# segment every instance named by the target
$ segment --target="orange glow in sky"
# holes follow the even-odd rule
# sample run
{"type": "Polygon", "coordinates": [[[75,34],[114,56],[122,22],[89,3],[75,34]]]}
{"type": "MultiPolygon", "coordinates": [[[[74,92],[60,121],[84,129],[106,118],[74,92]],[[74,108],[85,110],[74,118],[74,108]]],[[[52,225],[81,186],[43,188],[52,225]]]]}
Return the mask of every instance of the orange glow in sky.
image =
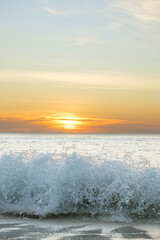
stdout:
{"type": "Polygon", "coordinates": [[[0,132],[24,132],[65,133],[160,133],[160,34],[160,0],[111,0],[91,1],[87,0],[55,1],[48,0],[26,1],[10,1],[1,0],[0,9],[1,22],[3,22],[0,32],[0,132]]]}
{"type": "Polygon", "coordinates": [[[59,124],[63,126],[61,127],[64,127],[64,129],[76,129],[78,124],[80,123],[76,120],[70,119],[71,120],[66,119],[68,120],[59,120],[59,124]]]}

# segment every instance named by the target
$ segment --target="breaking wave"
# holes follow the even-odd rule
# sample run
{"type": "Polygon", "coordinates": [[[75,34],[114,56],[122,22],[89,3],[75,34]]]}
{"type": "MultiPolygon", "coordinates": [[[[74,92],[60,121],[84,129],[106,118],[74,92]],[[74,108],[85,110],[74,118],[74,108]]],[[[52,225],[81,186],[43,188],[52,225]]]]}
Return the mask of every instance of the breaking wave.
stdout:
{"type": "Polygon", "coordinates": [[[157,218],[160,214],[160,168],[152,168],[148,166],[139,168],[124,161],[112,161],[98,160],[90,156],[83,156],[75,152],[72,154],[63,154],[39,153],[32,151],[28,151],[30,152],[3,154],[0,159],[0,213],[6,213],[23,214],[29,216],[38,216],[43,217],[61,215],[67,215],[71,214],[110,217],[117,215],[132,218],[157,218]]]}

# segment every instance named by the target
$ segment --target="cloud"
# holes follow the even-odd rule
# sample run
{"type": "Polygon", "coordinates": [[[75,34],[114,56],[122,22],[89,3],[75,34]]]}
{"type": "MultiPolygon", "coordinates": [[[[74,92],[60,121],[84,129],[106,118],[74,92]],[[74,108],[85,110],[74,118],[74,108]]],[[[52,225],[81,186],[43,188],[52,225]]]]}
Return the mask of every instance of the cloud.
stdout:
{"type": "Polygon", "coordinates": [[[87,120],[87,118],[83,120],[80,120],[85,124],[86,124],[87,127],[86,129],[81,129],[82,132],[85,132],[87,128],[87,130],[87,132],[92,133],[113,133],[117,134],[126,133],[131,133],[135,134],[140,133],[158,133],[156,134],[160,133],[160,123],[154,123],[139,121],[132,121],[121,119],[115,119],[89,118],[87,120]]]}
{"type": "MultiPolygon", "coordinates": [[[[155,76],[156,77],[150,76],[133,74],[128,74],[120,72],[94,71],[96,72],[56,72],[34,71],[29,71],[9,70],[0,70],[0,83],[3,82],[42,82],[46,83],[46,81],[50,82],[59,83],[67,83],[78,84],[82,86],[105,87],[111,89],[150,89],[148,90],[157,88],[157,83],[159,82],[159,78],[155,76]]],[[[79,40],[78,44],[84,44],[84,42],[79,40]]]]}
{"type": "Polygon", "coordinates": [[[47,4],[48,2],[48,0],[38,0],[36,1],[43,4],[47,4]]]}
{"type": "Polygon", "coordinates": [[[52,8],[44,7],[44,10],[49,13],[56,15],[65,16],[69,16],[73,14],[79,14],[84,13],[84,10],[80,9],[76,9],[65,11],[57,10],[52,8]]]}
{"type": "Polygon", "coordinates": [[[160,23],[160,1],[156,0],[117,0],[112,3],[108,5],[108,10],[119,11],[123,13],[127,14],[133,17],[139,21],[144,22],[142,23],[156,22],[160,23]]]}
{"type": "Polygon", "coordinates": [[[43,123],[41,119],[25,119],[13,117],[8,118],[2,117],[0,117],[0,132],[50,132],[52,129],[46,124],[43,123]]]}
{"type": "Polygon", "coordinates": [[[86,118],[76,118],[74,119],[79,121],[78,128],[73,130],[65,129],[57,123],[58,120],[58,122],[65,119],[66,118],[51,116],[53,117],[46,117],[44,116],[40,118],[35,118],[25,119],[19,118],[13,117],[15,118],[10,118],[0,117],[0,132],[21,132],[26,133],[24,132],[35,133],[62,133],[66,132],[85,133],[160,133],[160,123],[138,122],[118,119],[86,118]]]}
{"type": "Polygon", "coordinates": [[[85,45],[94,41],[89,37],[87,37],[83,36],[85,37],[80,37],[76,39],[75,39],[74,43],[76,46],[85,45]]]}
{"type": "Polygon", "coordinates": [[[111,23],[108,27],[105,28],[108,29],[112,29],[110,30],[120,28],[123,24],[122,23],[115,22],[111,23]]]}
{"type": "Polygon", "coordinates": [[[97,10],[97,12],[101,15],[105,16],[109,19],[114,19],[114,22],[119,24],[113,24],[104,29],[113,29],[117,27],[120,27],[123,25],[123,30],[127,31],[129,34],[134,35],[139,38],[147,39],[152,41],[152,48],[153,46],[153,40],[155,44],[155,45],[159,45],[160,37],[159,33],[160,23],[160,1],[158,0],[111,0],[106,7],[106,8],[97,10]],[[123,24],[120,26],[118,25],[123,24]]]}
{"type": "Polygon", "coordinates": [[[69,13],[68,12],[55,10],[47,7],[45,7],[44,10],[49,13],[56,15],[67,16],[69,13]]]}

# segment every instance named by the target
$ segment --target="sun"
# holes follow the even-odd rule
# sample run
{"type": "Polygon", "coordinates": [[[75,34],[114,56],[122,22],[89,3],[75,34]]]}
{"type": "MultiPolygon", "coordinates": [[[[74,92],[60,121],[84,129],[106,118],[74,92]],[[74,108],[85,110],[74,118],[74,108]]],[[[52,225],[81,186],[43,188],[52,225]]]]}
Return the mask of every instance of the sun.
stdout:
{"type": "Polygon", "coordinates": [[[71,132],[74,132],[74,130],[80,130],[83,124],[82,119],[83,118],[72,116],[68,116],[62,115],[64,116],[55,117],[52,121],[52,123],[56,125],[58,127],[56,128],[67,130],[71,130],[71,132]]]}
{"type": "Polygon", "coordinates": [[[61,120],[61,124],[63,125],[64,129],[76,129],[76,125],[78,124],[78,121],[74,120],[70,120],[66,119],[68,120],[61,120]]]}

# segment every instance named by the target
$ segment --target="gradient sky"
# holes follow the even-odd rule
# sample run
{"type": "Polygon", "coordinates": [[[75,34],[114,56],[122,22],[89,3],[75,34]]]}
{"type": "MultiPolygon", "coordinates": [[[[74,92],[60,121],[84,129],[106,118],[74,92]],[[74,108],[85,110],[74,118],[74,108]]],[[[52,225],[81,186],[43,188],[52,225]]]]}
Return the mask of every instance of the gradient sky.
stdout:
{"type": "Polygon", "coordinates": [[[160,0],[154,0],[29,0],[25,1],[17,0],[0,0],[0,7],[0,126],[0,132],[56,132],[65,133],[69,132],[80,133],[160,133],[160,12],[160,0]]]}

